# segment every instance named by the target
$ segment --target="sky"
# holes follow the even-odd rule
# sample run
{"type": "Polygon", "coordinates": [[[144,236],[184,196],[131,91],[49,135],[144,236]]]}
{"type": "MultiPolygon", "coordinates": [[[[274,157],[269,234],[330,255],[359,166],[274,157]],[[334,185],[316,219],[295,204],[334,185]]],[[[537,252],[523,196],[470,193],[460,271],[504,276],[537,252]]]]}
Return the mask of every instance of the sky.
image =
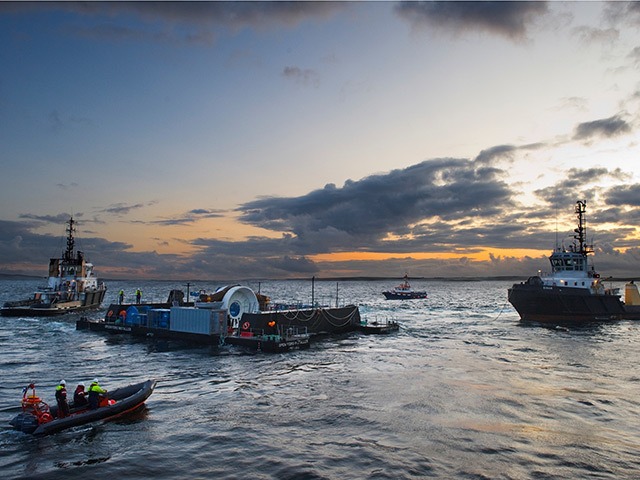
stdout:
{"type": "Polygon", "coordinates": [[[386,277],[439,277],[523,276],[550,269],[547,257],[556,246],[572,243],[576,200],[587,200],[587,240],[595,246],[594,264],[601,274],[634,279],[640,272],[640,3],[619,2],[88,2],[0,3],[0,273],[46,276],[48,259],[63,253],[66,220],[72,215],[77,222],[77,244],[102,278],[215,279],[386,277]]]}

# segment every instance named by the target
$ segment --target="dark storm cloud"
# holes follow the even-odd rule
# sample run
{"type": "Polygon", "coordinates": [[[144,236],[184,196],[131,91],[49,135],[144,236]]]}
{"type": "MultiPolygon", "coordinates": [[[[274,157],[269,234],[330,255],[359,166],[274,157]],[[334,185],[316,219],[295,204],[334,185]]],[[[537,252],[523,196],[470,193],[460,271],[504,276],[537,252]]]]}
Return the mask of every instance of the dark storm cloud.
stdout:
{"type": "MultiPolygon", "coordinates": [[[[590,213],[589,217],[593,224],[598,225],[610,223],[620,225],[629,225],[634,226],[640,224],[640,208],[636,207],[622,206],[615,205],[610,207],[598,210],[590,213]]],[[[620,243],[629,232],[625,231],[625,235],[617,237],[620,243]]],[[[638,240],[634,238],[634,245],[638,244],[638,240]]],[[[616,231],[620,231],[625,227],[621,227],[616,231]]],[[[630,233],[635,233],[635,228],[634,230],[630,233]]]]}
{"type": "Polygon", "coordinates": [[[263,29],[281,26],[294,27],[307,20],[322,20],[330,17],[337,11],[346,8],[346,4],[339,2],[268,2],[257,1],[253,2],[33,2],[0,3],[0,14],[34,13],[52,11],[61,11],[70,12],[82,17],[92,17],[100,24],[80,27],[68,25],[65,30],[70,33],[88,38],[103,38],[109,40],[144,40],[209,45],[213,44],[220,30],[230,30],[235,31],[245,28],[263,29]],[[121,25],[132,16],[141,19],[147,26],[156,24],[157,28],[140,28],[121,25]],[[177,27],[186,27],[190,31],[185,32],[177,27]]]}
{"type": "Polygon", "coordinates": [[[329,18],[334,12],[346,8],[338,2],[312,2],[282,1],[270,2],[266,1],[226,2],[154,2],[0,2],[0,14],[30,13],[52,11],[64,11],[86,16],[96,16],[101,15],[113,17],[123,14],[136,15],[148,22],[162,21],[172,23],[195,24],[216,24],[237,28],[260,26],[264,27],[276,24],[296,25],[311,18],[329,18]]]}
{"type": "MultiPolygon", "coordinates": [[[[210,24],[221,25],[235,29],[250,27],[268,27],[274,25],[296,25],[311,18],[327,18],[337,11],[344,8],[339,2],[278,2],[248,1],[246,2],[120,2],[101,4],[93,13],[106,12],[112,15],[123,13],[131,13],[139,15],[146,21],[151,22],[160,20],[165,22],[191,24],[210,24]]],[[[75,11],[82,13],[84,9],[80,8],[75,11]]]]}
{"type": "Polygon", "coordinates": [[[593,197],[588,193],[590,184],[597,182],[605,178],[609,178],[621,180],[627,177],[619,168],[612,170],[604,168],[598,168],[582,169],[572,168],[565,172],[564,178],[560,180],[553,185],[533,191],[539,199],[544,201],[551,205],[557,206],[562,205],[569,205],[579,199],[593,197]]]}
{"type": "MultiPolygon", "coordinates": [[[[71,215],[67,213],[63,213],[56,215],[46,215],[24,214],[20,214],[19,218],[39,221],[40,222],[50,223],[62,225],[69,221],[71,215]]],[[[73,216],[78,217],[82,217],[83,213],[77,213],[73,216]]]]}
{"type": "MultiPolygon", "coordinates": [[[[0,221],[0,269],[15,263],[34,263],[42,265],[42,271],[46,270],[49,255],[58,253],[55,248],[63,248],[64,244],[62,236],[55,236],[47,234],[37,234],[32,231],[41,226],[41,221],[63,223],[68,220],[69,215],[63,214],[54,217],[27,215],[22,217],[36,221],[22,222],[0,221]]],[[[99,255],[106,258],[132,246],[119,242],[112,242],[99,238],[76,237],[78,248],[86,252],[99,252],[99,255]]]]}
{"type": "Polygon", "coordinates": [[[630,132],[632,127],[618,114],[608,118],[582,123],[577,126],[574,137],[575,140],[583,140],[590,139],[594,137],[607,138],[613,137],[630,132]]]}
{"type": "Polygon", "coordinates": [[[201,238],[193,241],[192,245],[198,248],[198,252],[191,255],[187,262],[187,268],[204,274],[214,272],[218,277],[229,278],[245,277],[250,278],[258,276],[269,277],[297,276],[318,273],[315,263],[302,254],[297,253],[304,250],[304,245],[296,238],[290,235],[284,235],[280,238],[251,237],[244,241],[227,241],[201,238]]]}
{"type": "Polygon", "coordinates": [[[406,235],[411,233],[411,225],[426,220],[438,218],[448,222],[472,217],[479,219],[499,214],[504,204],[509,201],[514,192],[499,178],[503,172],[496,168],[491,168],[482,163],[459,159],[435,159],[381,175],[373,175],[358,181],[347,181],[341,189],[332,184],[303,196],[290,198],[265,198],[246,203],[239,208],[241,221],[265,229],[291,233],[294,237],[291,243],[298,248],[298,252],[308,254],[375,246],[388,235],[406,235]]]}
{"type": "Polygon", "coordinates": [[[604,7],[604,17],[611,25],[626,24],[640,26],[640,2],[635,1],[631,2],[624,2],[605,2],[604,7]]]}
{"type": "Polygon", "coordinates": [[[547,2],[518,2],[486,1],[474,2],[442,1],[428,2],[403,2],[396,6],[396,13],[416,26],[425,26],[440,30],[450,30],[456,33],[471,31],[480,31],[504,36],[511,39],[525,39],[529,24],[548,11],[547,2]]]}
{"type": "Polygon", "coordinates": [[[640,184],[635,184],[631,185],[618,185],[609,189],[606,193],[605,203],[611,205],[623,205],[636,207],[640,207],[640,184]]]}

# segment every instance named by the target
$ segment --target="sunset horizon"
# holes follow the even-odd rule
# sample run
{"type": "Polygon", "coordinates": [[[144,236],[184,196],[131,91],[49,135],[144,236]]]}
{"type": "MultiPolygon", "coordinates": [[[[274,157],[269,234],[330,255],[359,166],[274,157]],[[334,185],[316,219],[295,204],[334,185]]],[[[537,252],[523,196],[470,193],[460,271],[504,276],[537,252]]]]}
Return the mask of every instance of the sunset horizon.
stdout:
{"type": "Polygon", "coordinates": [[[400,278],[407,272],[411,278],[523,278],[549,269],[548,257],[556,246],[572,244],[576,201],[586,200],[587,241],[596,250],[591,257],[604,277],[634,278],[640,270],[640,80],[640,6],[631,2],[153,2],[39,3],[0,2],[3,71],[0,75],[1,158],[0,275],[46,276],[48,260],[62,252],[66,222],[74,216],[77,244],[102,278],[164,280],[400,278]]]}

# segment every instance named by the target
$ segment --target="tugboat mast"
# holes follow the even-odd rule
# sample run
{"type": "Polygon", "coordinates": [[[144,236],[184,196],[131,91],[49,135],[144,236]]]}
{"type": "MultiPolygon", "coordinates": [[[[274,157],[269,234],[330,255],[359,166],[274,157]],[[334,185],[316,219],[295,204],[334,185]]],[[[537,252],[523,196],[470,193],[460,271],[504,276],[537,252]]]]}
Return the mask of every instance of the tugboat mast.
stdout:
{"type": "Polygon", "coordinates": [[[586,200],[578,201],[576,205],[575,212],[577,215],[578,223],[578,227],[573,231],[575,232],[574,239],[578,241],[578,253],[579,253],[585,256],[589,253],[593,253],[592,247],[586,244],[586,220],[585,216],[586,208],[586,200]]]}
{"type": "Polygon", "coordinates": [[[67,242],[67,248],[63,255],[64,261],[70,261],[74,259],[74,253],[75,241],[73,236],[73,232],[75,231],[74,225],[74,221],[71,216],[68,223],[68,227],[66,227],[66,232],[68,233],[67,242]]]}

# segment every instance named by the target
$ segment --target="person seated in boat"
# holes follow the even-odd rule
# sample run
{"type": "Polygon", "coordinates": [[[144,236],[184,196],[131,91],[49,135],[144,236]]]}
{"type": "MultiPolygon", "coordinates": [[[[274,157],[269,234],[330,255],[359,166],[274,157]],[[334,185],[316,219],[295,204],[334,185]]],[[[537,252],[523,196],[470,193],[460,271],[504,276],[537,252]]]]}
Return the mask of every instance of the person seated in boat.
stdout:
{"type": "Polygon", "coordinates": [[[65,380],[61,380],[59,384],[56,388],[55,397],[58,405],[57,418],[63,418],[69,416],[69,406],[67,401],[67,397],[66,384],[65,380]]]}
{"type": "Polygon", "coordinates": [[[91,383],[87,393],[89,393],[88,398],[90,409],[97,409],[99,406],[100,400],[107,394],[107,390],[101,388],[98,384],[98,380],[94,379],[91,383]]]}
{"type": "Polygon", "coordinates": [[[88,401],[86,397],[85,387],[83,383],[80,383],[76,388],[74,395],[74,407],[83,407],[87,405],[88,401]]]}

